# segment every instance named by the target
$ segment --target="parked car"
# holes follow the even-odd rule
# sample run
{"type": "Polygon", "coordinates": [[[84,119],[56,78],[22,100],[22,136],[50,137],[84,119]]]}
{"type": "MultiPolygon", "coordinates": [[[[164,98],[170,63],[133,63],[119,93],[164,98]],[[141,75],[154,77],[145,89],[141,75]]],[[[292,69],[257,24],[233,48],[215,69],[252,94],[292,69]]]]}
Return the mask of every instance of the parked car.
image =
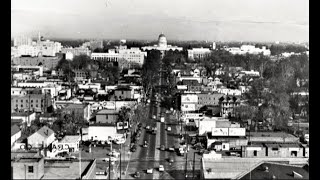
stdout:
{"type": "Polygon", "coordinates": [[[170,151],[175,151],[175,150],[174,146],[170,147],[167,149],[170,151]]]}
{"type": "Polygon", "coordinates": [[[121,138],[119,140],[118,138],[115,142],[117,143],[115,144],[121,144],[125,143],[125,139],[121,138]]]}
{"type": "Polygon", "coordinates": [[[164,151],[165,150],[165,146],[163,145],[161,145],[160,148],[160,150],[164,151]]]}
{"type": "Polygon", "coordinates": [[[148,147],[148,145],[147,141],[144,141],[143,147],[148,147]]]}
{"type": "Polygon", "coordinates": [[[147,170],[147,174],[152,174],[153,172],[153,168],[148,168],[147,170]]]}
{"type": "Polygon", "coordinates": [[[171,156],[169,159],[170,164],[171,163],[175,162],[174,161],[174,160],[171,156]]]}
{"type": "Polygon", "coordinates": [[[167,131],[171,132],[169,131],[171,131],[171,127],[167,127],[167,131]]]}
{"type": "Polygon", "coordinates": [[[159,165],[159,172],[163,172],[164,170],[164,166],[163,165],[159,165]]]}
{"type": "Polygon", "coordinates": [[[117,161],[117,158],[110,156],[112,157],[108,157],[103,160],[107,162],[109,161],[109,158],[111,162],[113,162],[117,161]]]}
{"type": "Polygon", "coordinates": [[[146,130],[150,130],[150,126],[146,126],[146,130]]]}
{"type": "Polygon", "coordinates": [[[120,154],[121,153],[116,151],[112,150],[114,151],[108,153],[109,156],[118,157],[120,154]]]}
{"type": "Polygon", "coordinates": [[[153,115],[152,118],[155,119],[156,119],[156,115],[153,115]]]}

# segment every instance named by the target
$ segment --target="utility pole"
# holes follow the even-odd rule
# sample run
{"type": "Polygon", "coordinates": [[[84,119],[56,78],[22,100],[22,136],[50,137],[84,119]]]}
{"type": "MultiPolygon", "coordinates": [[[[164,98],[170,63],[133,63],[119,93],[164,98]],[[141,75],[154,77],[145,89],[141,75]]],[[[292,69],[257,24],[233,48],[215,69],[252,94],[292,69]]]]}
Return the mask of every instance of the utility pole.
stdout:
{"type": "Polygon", "coordinates": [[[109,175],[109,180],[111,179],[111,158],[109,158],[109,170],[108,177],[109,175]]]}
{"type": "Polygon", "coordinates": [[[120,152],[120,180],[121,180],[121,150],[120,152]]]}
{"type": "Polygon", "coordinates": [[[188,153],[186,151],[186,157],[185,170],[185,180],[187,177],[187,165],[188,153]]]}
{"type": "Polygon", "coordinates": [[[197,152],[194,152],[193,163],[193,176],[192,176],[194,180],[195,167],[195,153],[197,152]]]}

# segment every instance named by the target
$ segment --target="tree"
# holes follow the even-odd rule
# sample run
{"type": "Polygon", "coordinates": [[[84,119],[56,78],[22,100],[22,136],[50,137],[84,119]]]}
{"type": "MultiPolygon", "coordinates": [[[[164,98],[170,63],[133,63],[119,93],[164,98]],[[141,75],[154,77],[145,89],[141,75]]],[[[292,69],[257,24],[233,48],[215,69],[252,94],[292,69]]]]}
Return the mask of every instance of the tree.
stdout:
{"type": "Polygon", "coordinates": [[[150,91],[154,88],[157,83],[159,79],[159,74],[160,60],[161,62],[160,55],[160,51],[156,50],[150,50],[152,51],[148,51],[148,55],[144,64],[143,63],[142,72],[142,84],[144,88],[145,95],[150,93],[150,91]]]}

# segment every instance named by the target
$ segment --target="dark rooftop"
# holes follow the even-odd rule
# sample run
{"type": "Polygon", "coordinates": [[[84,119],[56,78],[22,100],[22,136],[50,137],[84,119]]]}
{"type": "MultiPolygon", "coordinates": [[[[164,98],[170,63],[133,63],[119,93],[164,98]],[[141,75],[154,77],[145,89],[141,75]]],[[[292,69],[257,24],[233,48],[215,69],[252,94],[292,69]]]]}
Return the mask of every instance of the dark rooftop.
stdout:
{"type": "Polygon", "coordinates": [[[302,175],[302,179],[309,179],[309,173],[305,168],[301,167],[283,164],[268,163],[264,163],[262,164],[243,177],[239,179],[272,179],[272,176],[275,176],[277,180],[278,179],[296,179],[293,175],[293,171],[302,175]],[[265,171],[265,167],[268,167],[268,172],[265,171]]]}

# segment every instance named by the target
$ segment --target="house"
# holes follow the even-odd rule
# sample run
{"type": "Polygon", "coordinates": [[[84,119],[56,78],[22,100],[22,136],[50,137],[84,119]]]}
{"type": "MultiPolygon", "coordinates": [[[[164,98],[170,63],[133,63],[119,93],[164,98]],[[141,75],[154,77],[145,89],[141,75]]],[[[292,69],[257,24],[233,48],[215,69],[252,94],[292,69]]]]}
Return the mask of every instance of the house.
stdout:
{"type": "Polygon", "coordinates": [[[239,106],[240,105],[240,101],[239,98],[226,96],[227,97],[223,97],[223,100],[222,98],[220,102],[221,110],[221,116],[224,117],[230,117],[228,116],[234,117],[236,113],[235,112],[235,108],[239,106]]]}
{"type": "Polygon", "coordinates": [[[119,86],[114,90],[114,93],[115,99],[123,100],[128,99],[133,99],[134,97],[134,91],[131,87],[121,86],[123,87],[119,86]]]}
{"type": "Polygon", "coordinates": [[[90,104],[68,104],[68,106],[67,104],[63,110],[63,113],[71,115],[74,115],[80,118],[80,117],[84,119],[83,120],[89,121],[91,117],[90,104]]]}
{"type": "Polygon", "coordinates": [[[222,96],[223,98],[223,94],[218,93],[208,94],[201,93],[199,94],[182,94],[181,97],[181,111],[193,111],[198,110],[202,107],[208,105],[219,105],[219,100],[222,96]]]}
{"type": "Polygon", "coordinates": [[[96,123],[103,123],[114,124],[115,126],[115,122],[116,123],[118,119],[119,113],[117,110],[109,109],[103,109],[99,111],[96,114],[96,123]]]}
{"type": "Polygon", "coordinates": [[[21,137],[21,132],[20,128],[16,125],[12,125],[14,126],[11,126],[11,148],[17,140],[18,139],[21,137]]]}
{"type": "Polygon", "coordinates": [[[42,157],[37,156],[34,157],[15,158],[11,160],[12,178],[13,179],[69,179],[95,179],[96,177],[95,173],[96,165],[96,159],[82,159],[80,164],[78,159],[74,160],[68,160],[58,159],[60,160],[52,159],[45,159],[42,157]],[[80,177],[79,172],[81,170],[81,178],[80,177]],[[81,165],[81,168],[78,166],[81,165]]]}
{"type": "Polygon", "coordinates": [[[47,127],[48,126],[44,126],[41,128],[36,132],[31,135],[27,138],[29,144],[34,148],[39,148],[43,146],[45,147],[50,145],[55,140],[55,136],[54,131],[47,127]]]}
{"type": "Polygon", "coordinates": [[[83,70],[74,70],[75,78],[74,76],[75,81],[81,81],[87,78],[88,72],[87,72],[83,70]]]}
{"type": "Polygon", "coordinates": [[[34,121],[36,117],[36,113],[34,112],[26,112],[22,113],[11,113],[11,119],[13,120],[17,120],[21,119],[22,121],[22,123],[26,123],[29,127],[30,126],[32,121],[34,121]]]}

